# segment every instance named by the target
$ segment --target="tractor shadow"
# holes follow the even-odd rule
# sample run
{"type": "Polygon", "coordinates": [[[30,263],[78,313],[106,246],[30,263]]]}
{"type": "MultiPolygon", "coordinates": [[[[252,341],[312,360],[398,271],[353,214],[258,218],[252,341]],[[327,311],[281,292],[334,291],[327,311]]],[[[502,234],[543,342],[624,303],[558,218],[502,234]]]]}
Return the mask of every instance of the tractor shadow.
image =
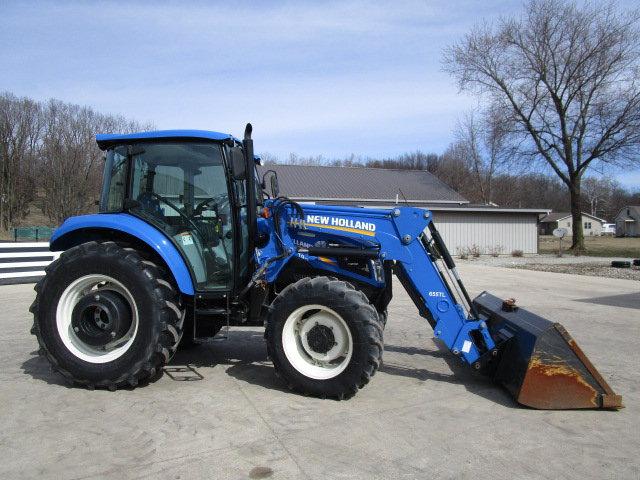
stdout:
{"type": "MultiPolygon", "coordinates": [[[[231,332],[229,338],[225,340],[214,340],[186,349],[179,348],[169,364],[152,378],[144,380],[140,385],[154,383],[164,376],[175,381],[199,381],[205,378],[196,370],[201,367],[214,367],[218,365],[225,367],[227,374],[241,381],[289,393],[287,385],[276,377],[272,364],[268,359],[262,331],[236,330],[231,332]]],[[[44,382],[48,384],[66,388],[84,388],[66,379],[63,375],[53,369],[47,359],[39,354],[38,350],[33,350],[21,365],[22,372],[36,380],[44,382]]],[[[134,388],[126,387],[118,387],[118,390],[130,390],[134,388]]]]}
{"type": "MultiPolygon", "coordinates": [[[[228,375],[239,381],[289,394],[300,395],[289,390],[285,382],[277,377],[272,364],[268,358],[262,331],[231,330],[228,340],[214,340],[186,350],[179,350],[167,367],[182,369],[189,366],[193,368],[223,366],[228,375]]],[[[434,340],[437,350],[390,344],[385,344],[386,357],[378,370],[381,374],[415,379],[424,382],[430,381],[443,382],[455,385],[462,385],[467,391],[508,408],[521,408],[502,387],[459,361],[445,346],[434,340]],[[452,373],[442,373],[412,366],[401,357],[405,355],[444,359],[452,373]]],[[[184,380],[197,380],[188,374],[184,380]]]]}
{"type": "MultiPolygon", "coordinates": [[[[290,391],[285,383],[276,376],[272,363],[268,360],[264,337],[262,331],[239,329],[230,331],[228,339],[215,339],[184,349],[179,348],[177,352],[165,369],[165,374],[171,376],[175,368],[181,369],[197,368],[223,366],[226,374],[239,381],[286,393],[295,393],[290,391]]],[[[199,380],[187,372],[183,380],[199,380]]]]}
{"type": "Polygon", "coordinates": [[[29,358],[22,363],[21,368],[23,373],[30,376],[36,380],[43,381],[48,384],[60,386],[68,388],[72,388],[72,384],[65,379],[62,375],[52,369],[49,362],[35,350],[29,353],[29,358]]]}
{"type": "Polygon", "coordinates": [[[423,381],[434,381],[463,386],[468,392],[505,407],[519,409],[521,408],[502,386],[463,363],[447,349],[445,345],[433,338],[434,344],[438,350],[430,350],[422,348],[400,346],[391,344],[385,344],[385,353],[390,352],[408,355],[415,355],[443,359],[452,373],[435,372],[427,369],[407,365],[408,362],[397,361],[400,357],[395,354],[391,360],[388,355],[378,371],[390,375],[405,377],[423,381]]]}
{"type": "MultiPolygon", "coordinates": [[[[71,389],[81,389],[87,387],[74,383],[52,368],[48,360],[36,350],[29,353],[29,358],[22,363],[21,368],[22,372],[36,380],[44,382],[48,384],[71,389]]],[[[163,373],[159,372],[153,377],[142,380],[140,386],[154,383],[161,378],[163,373]]],[[[117,390],[133,390],[133,387],[125,386],[120,386],[117,390]]],[[[96,390],[106,390],[106,387],[96,387],[96,390]]]]}
{"type": "MultiPolygon", "coordinates": [[[[268,359],[262,331],[240,329],[231,331],[228,339],[213,340],[187,349],[180,348],[164,370],[147,382],[153,383],[163,376],[175,381],[198,381],[204,379],[198,368],[222,366],[227,374],[238,381],[289,394],[300,395],[289,390],[285,382],[277,377],[272,364],[268,359]]],[[[487,378],[463,364],[442,345],[434,341],[437,350],[390,344],[385,345],[385,358],[378,371],[381,374],[409,378],[424,382],[433,381],[463,386],[469,392],[509,408],[521,408],[507,393],[504,389],[487,378]],[[403,357],[407,355],[443,359],[447,364],[452,373],[442,373],[414,366],[403,357]]],[[[21,364],[23,373],[48,384],[69,388],[83,388],[74,385],[57,372],[52,370],[48,361],[36,351],[30,352],[30,357],[21,364]]]]}

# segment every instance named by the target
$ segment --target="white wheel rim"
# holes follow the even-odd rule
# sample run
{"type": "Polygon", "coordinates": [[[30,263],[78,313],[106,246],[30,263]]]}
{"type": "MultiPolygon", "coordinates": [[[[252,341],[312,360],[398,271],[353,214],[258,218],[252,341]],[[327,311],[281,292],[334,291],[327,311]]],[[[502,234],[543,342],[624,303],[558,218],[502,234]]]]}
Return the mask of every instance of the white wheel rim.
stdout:
{"type": "Polygon", "coordinates": [[[351,359],[353,352],[353,341],[350,329],[344,319],[334,311],[322,305],[306,305],[291,312],[284,325],[282,335],[282,343],[284,352],[288,360],[295,369],[306,377],[319,380],[327,380],[335,377],[345,370],[351,359]],[[334,346],[325,353],[316,352],[309,345],[307,335],[315,325],[322,325],[331,329],[334,337],[334,346]]]}
{"type": "Polygon", "coordinates": [[[138,313],[135,301],[128,289],[120,282],[108,276],[99,274],[92,274],[78,278],[67,287],[60,296],[56,311],[56,324],[58,333],[65,347],[76,357],[87,362],[99,364],[112,361],[120,357],[130,348],[134,341],[138,330],[138,313]],[[124,297],[130,306],[132,317],[131,326],[125,335],[111,344],[107,344],[104,348],[98,348],[87,344],[78,337],[72,327],[72,315],[74,308],[83,297],[92,291],[98,292],[102,290],[110,290],[118,293],[124,297]]]}

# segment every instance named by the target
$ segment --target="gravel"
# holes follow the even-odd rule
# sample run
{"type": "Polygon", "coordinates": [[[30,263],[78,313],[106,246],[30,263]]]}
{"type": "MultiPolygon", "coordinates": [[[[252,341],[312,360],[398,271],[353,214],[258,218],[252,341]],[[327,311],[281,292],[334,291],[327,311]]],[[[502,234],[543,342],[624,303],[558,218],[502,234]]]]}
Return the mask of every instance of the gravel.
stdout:
{"type": "Polygon", "coordinates": [[[558,257],[550,254],[543,254],[520,257],[511,257],[503,256],[497,257],[483,256],[466,260],[456,259],[459,264],[474,264],[541,271],[623,279],[640,281],[640,267],[622,268],[611,267],[611,261],[616,260],[632,261],[631,258],[590,257],[584,256],[577,257],[569,256],[558,257]]]}
{"type": "Polygon", "coordinates": [[[610,266],[610,263],[602,264],[604,263],[592,263],[557,264],[541,263],[530,263],[510,266],[509,268],[524,269],[560,273],[566,273],[570,274],[633,280],[640,281],[640,268],[636,267],[628,268],[615,268],[610,266]]]}

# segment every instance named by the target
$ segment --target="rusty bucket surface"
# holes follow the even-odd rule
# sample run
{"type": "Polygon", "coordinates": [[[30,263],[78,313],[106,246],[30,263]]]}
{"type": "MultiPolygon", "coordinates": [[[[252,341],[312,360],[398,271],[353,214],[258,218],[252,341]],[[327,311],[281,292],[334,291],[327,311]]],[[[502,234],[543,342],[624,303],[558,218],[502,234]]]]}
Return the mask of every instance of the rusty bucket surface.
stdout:
{"type": "Polygon", "coordinates": [[[518,308],[512,300],[505,301],[484,291],[473,302],[480,313],[486,316],[490,331],[500,346],[498,359],[491,369],[494,378],[505,386],[519,403],[536,409],[615,409],[622,408],[622,397],[614,393],[610,387],[562,325],[547,320],[524,309],[518,308]]]}

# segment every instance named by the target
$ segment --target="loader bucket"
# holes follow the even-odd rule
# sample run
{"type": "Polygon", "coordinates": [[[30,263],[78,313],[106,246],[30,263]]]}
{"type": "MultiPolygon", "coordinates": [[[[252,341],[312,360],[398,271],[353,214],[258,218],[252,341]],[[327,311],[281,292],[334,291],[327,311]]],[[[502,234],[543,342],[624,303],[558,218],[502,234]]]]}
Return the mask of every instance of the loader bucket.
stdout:
{"type": "Polygon", "coordinates": [[[498,357],[491,369],[495,379],[504,385],[520,404],[537,409],[616,409],[623,408],[621,396],[615,394],[603,378],[562,325],[550,321],[516,306],[513,300],[503,300],[484,291],[473,302],[479,313],[486,316],[491,334],[499,345],[498,357]]]}

